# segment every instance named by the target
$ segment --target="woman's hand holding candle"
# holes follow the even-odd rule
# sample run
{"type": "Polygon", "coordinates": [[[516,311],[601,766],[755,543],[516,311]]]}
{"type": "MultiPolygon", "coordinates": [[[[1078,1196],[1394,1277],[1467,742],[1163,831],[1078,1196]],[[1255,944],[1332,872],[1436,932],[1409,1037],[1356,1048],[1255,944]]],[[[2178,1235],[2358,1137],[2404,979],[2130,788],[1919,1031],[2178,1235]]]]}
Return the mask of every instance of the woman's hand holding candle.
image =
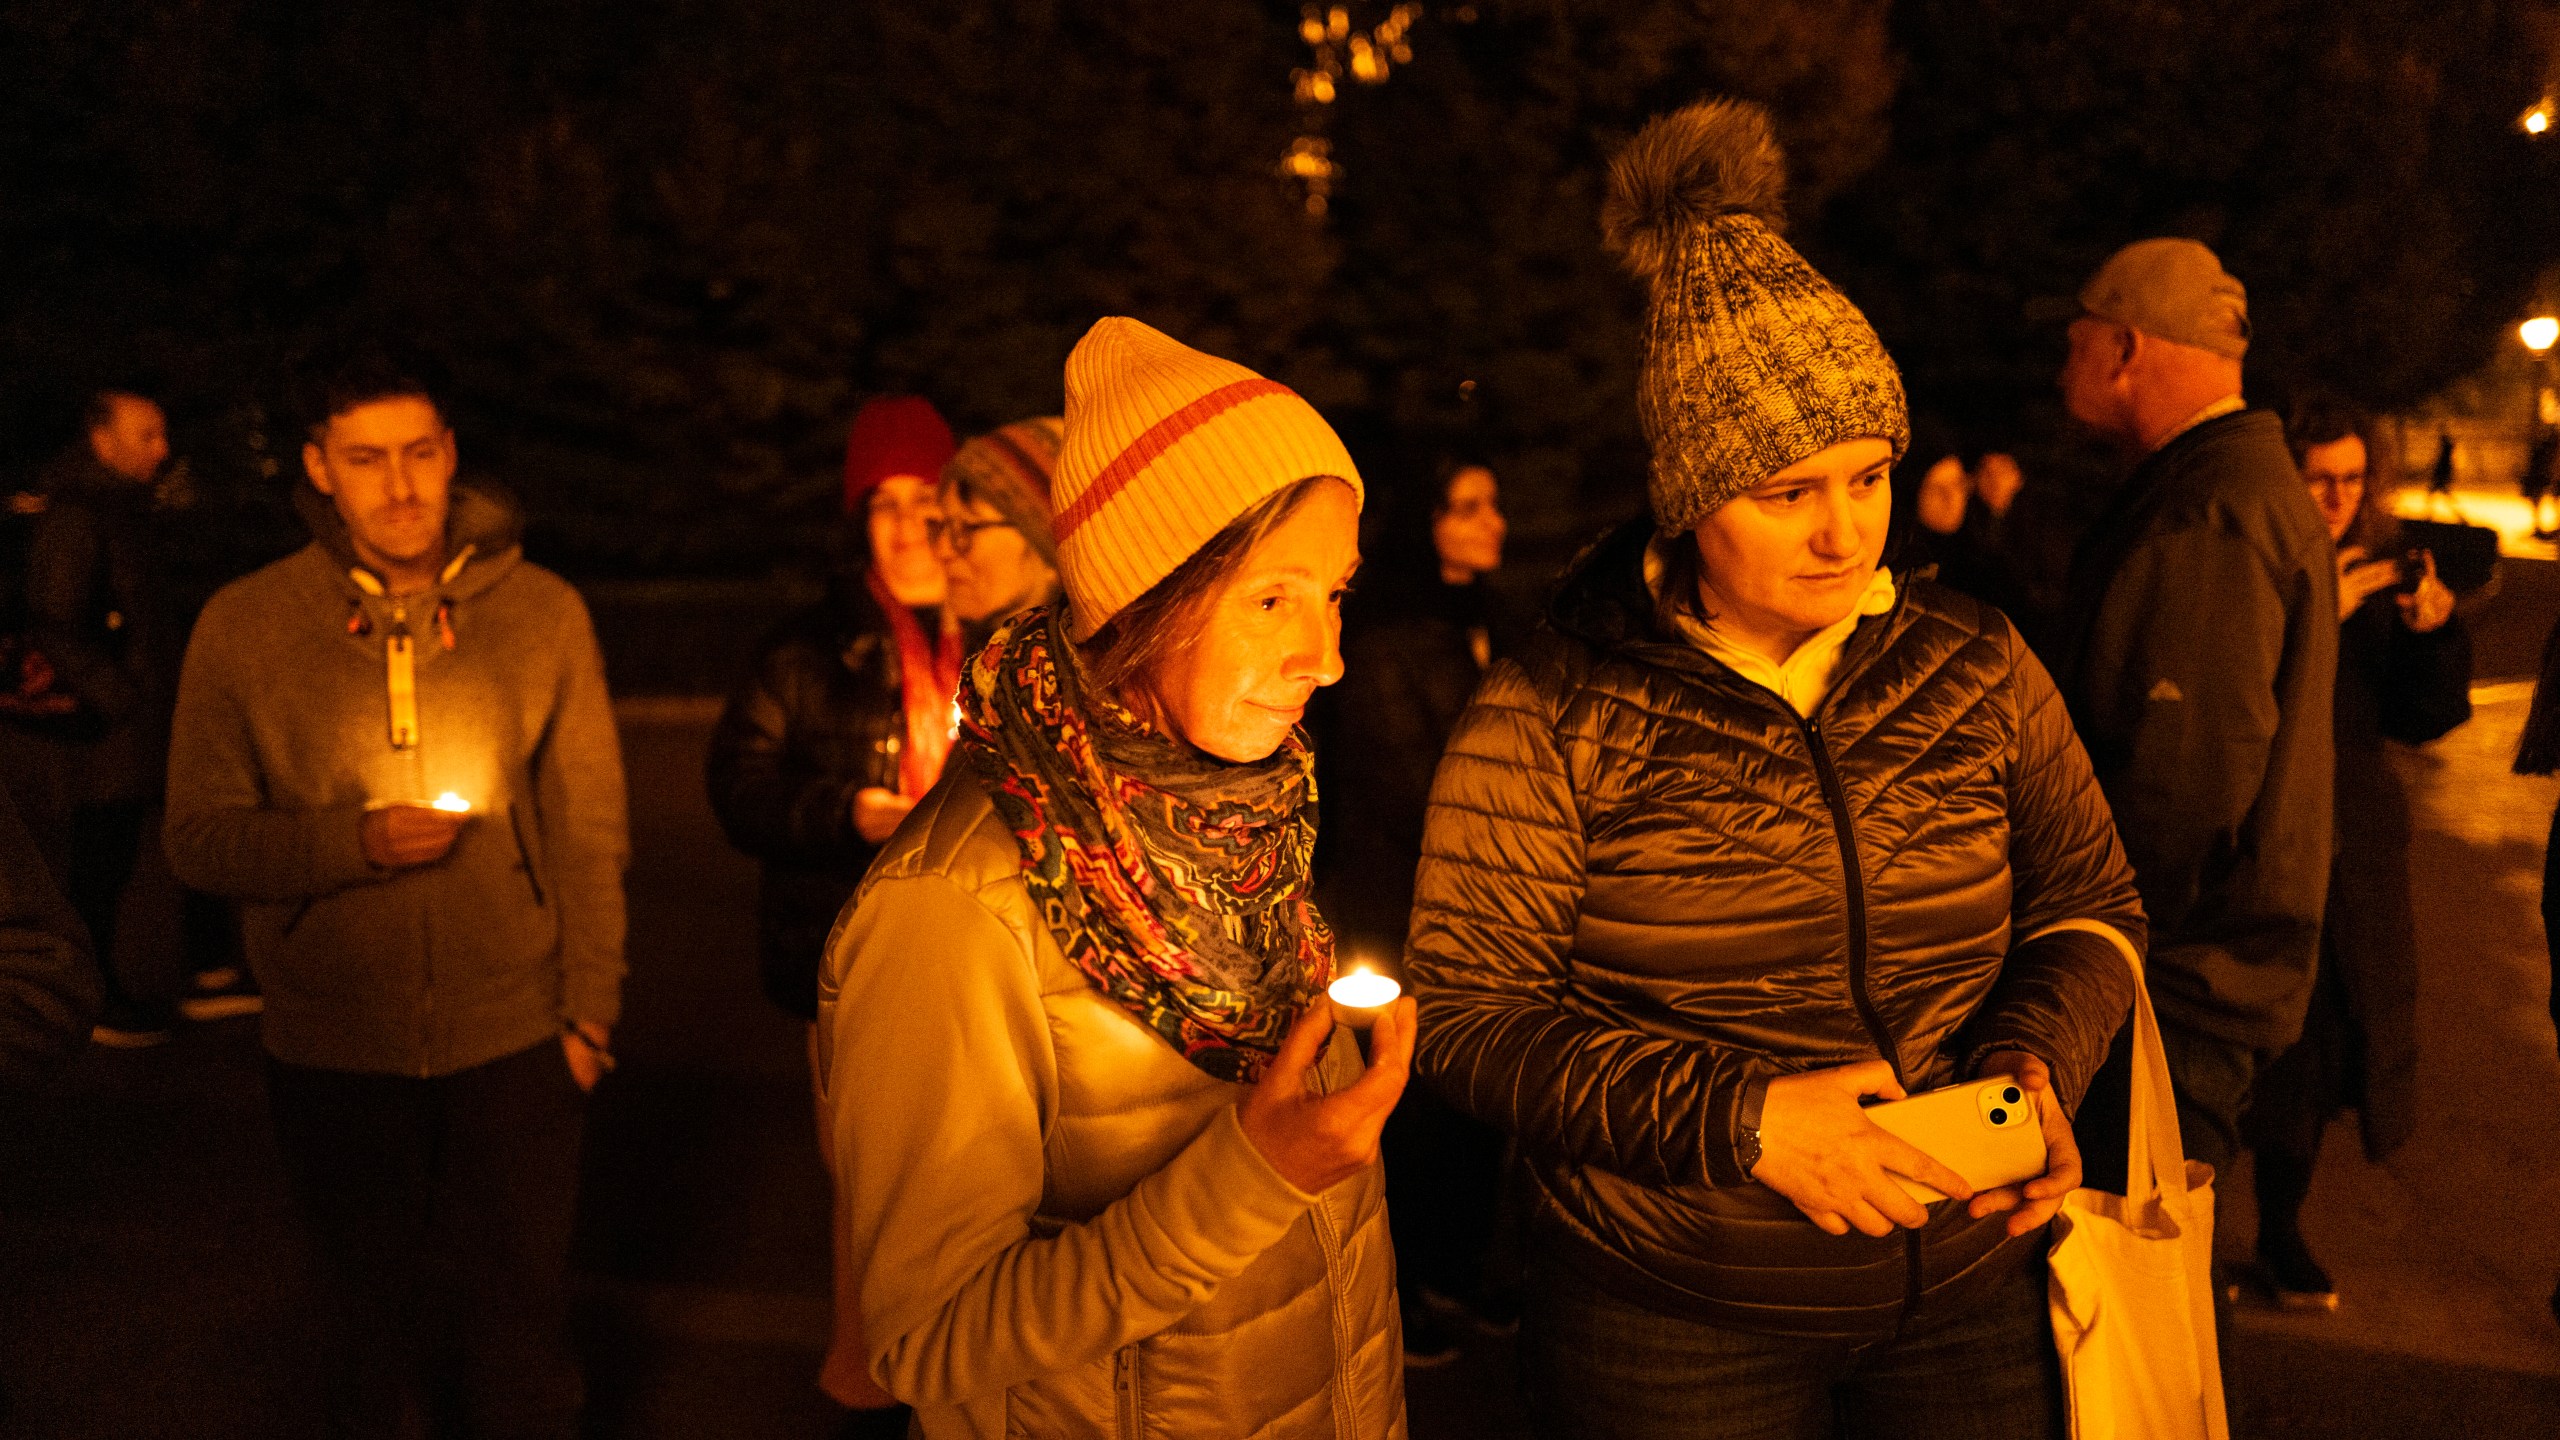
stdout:
{"type": "Polygon", "coordinates": [[[432,863],[446,856],[469,817],[468,811],[456,812],[442,807],[402,803],[366,810],[360,823],[360,840],[365,860],[379,870],[398,870],[432,863]]]}
{"type": "Polygon", "coordinates": [[[1238,1119],[1250,1143],[1293,1187],[1318,1194],[1378,1161],[1380,1131],[1407,1084],[1416,1030],[1415,1002],[1403,997],[1381,1008],[1373,1028],[1370,1065],[1354,1084],[1328,1095],[1316,1092],[1310,1075],[1334,1026],[1330,999],[1307,1006],[1260,1080],[1239,1103],[1238,1119]]]}

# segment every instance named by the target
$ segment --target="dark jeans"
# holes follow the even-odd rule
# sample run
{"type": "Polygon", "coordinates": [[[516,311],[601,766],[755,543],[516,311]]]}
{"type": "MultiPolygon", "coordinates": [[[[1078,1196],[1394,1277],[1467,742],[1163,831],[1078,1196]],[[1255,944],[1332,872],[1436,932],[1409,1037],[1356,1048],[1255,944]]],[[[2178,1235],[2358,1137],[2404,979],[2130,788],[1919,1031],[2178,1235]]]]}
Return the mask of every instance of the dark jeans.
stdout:
{"type": "MultiPolygon", "coordinates": [[[[143,849],[161,812],[155,801],[133,800],[75,807],[69,813],[63,841],[61,882],[64,892],[90,932],[111,1006],[130,1008],[135,1000],[116,972],[113,961],[123,897],[139,870],[143,849]]],[[[229,901],[181,886],[180,932],[182,973],[192,975],[243,964],[237,917],[229,901]]]]}
{"type": "Polygon", "coordinates": [[[89,930],[111,1012],[130,1009],[135,1003],[117,975],[114,960],[121,897],[136,873],[150,802],[136,800],[75,807],[69,815],[63,884],[64,894],[89,930]]]}
{"type": "Polygon", "coordinates": [[[1894,1440],[2032,1440],[2063,1435],[2061,1375],[2050,1330],[2045,1265],[2026,1265],[2017,1278],[1952,1314],[1921,1310],[1895,1335],[1866,1342],[1739,1332],[1662,1314],[1606,1294],[1553,1254],[1531,1254],[1520,1344],[1523,1384],[1535,1433],[1558,1440],[1816,1440],[1890,1437],[1894,1440]]]}
{"type": "Polygon", "coordinates": [[[333,1436],[402,1436],[413,1404],[424,1403],[439,1433],[479,1437],[574,1437],[584,1388],[567,1335],[567,1274],[586,1102],[555,1039],[529,1049],[452,1075],[425,1079],[320,1070],[270,1060],[270,1096],[279,1142],[335,1307],[328,1404],[333,1436]]]}

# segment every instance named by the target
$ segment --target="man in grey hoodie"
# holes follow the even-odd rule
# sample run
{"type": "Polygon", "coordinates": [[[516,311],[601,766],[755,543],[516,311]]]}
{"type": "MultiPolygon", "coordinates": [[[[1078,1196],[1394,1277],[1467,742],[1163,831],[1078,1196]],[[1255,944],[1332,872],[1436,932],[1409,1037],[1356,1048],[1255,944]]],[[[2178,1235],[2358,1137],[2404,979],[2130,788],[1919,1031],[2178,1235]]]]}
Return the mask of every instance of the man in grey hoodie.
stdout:
{"type": "Polygon", "coordinates": [[[587,1091],[607,1068],[623,970],[626,793],[601,661],[583,602],[562,579],[522,559],[516,510],[494,491],[453,483],[458,453],[444,413],[416,372],[376,350],[353,349],[311,372],[301,506],[313,543],[217,593],[195,628],[181,676],[170,761],[165,847],[186,882],[241,901],[248,953],[268,1000],[262,1026],[278,1140],[342,1312],[330,1410],[339,1434],[396,1434],[422,1394],[451,1396],[469,1434],[574,1435],[582,1388],[566,1335],[566,1270],[587,1091]]]}

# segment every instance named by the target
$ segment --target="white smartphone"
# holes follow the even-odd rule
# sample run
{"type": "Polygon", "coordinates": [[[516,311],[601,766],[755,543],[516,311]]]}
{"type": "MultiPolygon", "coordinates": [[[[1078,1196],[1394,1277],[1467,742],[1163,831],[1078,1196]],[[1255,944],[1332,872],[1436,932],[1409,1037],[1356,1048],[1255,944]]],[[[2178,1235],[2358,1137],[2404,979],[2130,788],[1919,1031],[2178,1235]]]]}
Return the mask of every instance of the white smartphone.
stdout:
{"type": "MultiPolygon", "coordinates": [[[[1962,1083],[1906,1099],[1869,1106],[1864,1112],[1869,1119],[1952,1169],[1980,1191],[2034,1179],[2048,1167],[2038,1108],[2021,1085],[2007,1076],[1962,1083]]],[[[1888,1171],[1905,1192],[1925,1204],[1947,1198],[1936,1189],[1904,1175],[1888,1171]]]]}

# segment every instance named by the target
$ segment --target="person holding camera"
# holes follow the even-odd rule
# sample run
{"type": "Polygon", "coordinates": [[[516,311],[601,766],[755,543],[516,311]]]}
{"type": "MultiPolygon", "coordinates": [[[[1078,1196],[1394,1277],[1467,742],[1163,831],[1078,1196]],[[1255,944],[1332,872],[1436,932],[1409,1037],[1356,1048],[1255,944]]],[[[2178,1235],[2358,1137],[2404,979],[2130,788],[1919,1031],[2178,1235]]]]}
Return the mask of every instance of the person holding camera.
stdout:
{"type": "Polygon", "coordinates": [[[2386,742],[2423,745],[2468,720],[2471,641],[2430,553],[2396,546],[2372,476],[2385,454],[2360,410],[2330,397],[2309,397],[2287,414],[2286,443],[2336,546],[2341,636],[2334,707],[2336,837],[2317,974],[2302,1036],[2260,1074],[2243,1129],[2255,1157],[2259,1283],[2283,1309],[2327,1310],[2339,1303],[2334,1284],[2304,1243],[2299,1222],[2326,1122],[2340,1107],[2356,1108],[2364,1151],[2377,1164],[2393,1155],[2413,1132],[2416,1106],[2416,952],[2408,867],[2411,822],[2408,799],[2386,756],[2386,742]]]}

